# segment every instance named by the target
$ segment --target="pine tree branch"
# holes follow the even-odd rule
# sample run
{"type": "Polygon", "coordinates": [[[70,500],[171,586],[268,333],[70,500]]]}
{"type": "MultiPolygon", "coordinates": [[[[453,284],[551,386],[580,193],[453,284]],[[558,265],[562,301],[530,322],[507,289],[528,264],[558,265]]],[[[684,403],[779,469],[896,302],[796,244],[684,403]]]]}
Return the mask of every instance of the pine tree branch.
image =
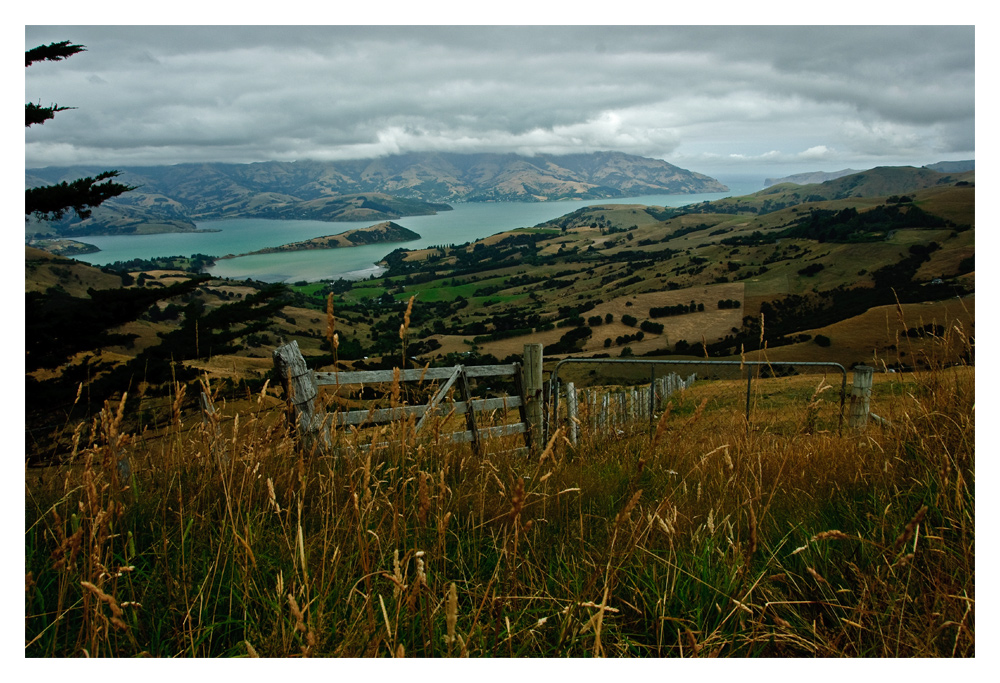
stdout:
{"type": "Polygon", "coordinates": [[[73,209],[82,220],[90,217],[92,209],[107,200],[134,189],[134,186],[112,182],[108,179],[121,175],[119,171],[109,171],[101,173],[94,177],[81,178],[71,182],[64,181],[58,184],[25,190],[25,215],[34,215],[43,220],[59,220],[69,209],[73,209]]]}
{"type": "Polygon", "coordinates": [[[72,109],[76,107],[62,107],[55,105],[48,107],[27,103],[25,106],[25,127],[43,123],[47,120],[54,118],[54,113],[72,109]]]}
{"type": "Polygon", "coordinates": [[[78,53],[87,50],[83,45],[72,45],[69,40],[56,43],[52,43],[47,46],[41,46],[25,51],[25,66],[27,67],[36,62],[43,61],[59,61],[78,53]]]}

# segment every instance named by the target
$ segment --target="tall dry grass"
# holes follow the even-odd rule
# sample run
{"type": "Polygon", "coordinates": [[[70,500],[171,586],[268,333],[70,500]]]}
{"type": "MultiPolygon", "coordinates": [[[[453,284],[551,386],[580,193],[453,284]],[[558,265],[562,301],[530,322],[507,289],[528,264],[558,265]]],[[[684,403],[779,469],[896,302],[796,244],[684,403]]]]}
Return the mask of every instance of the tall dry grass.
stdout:
{"type": "Polygon", "coordinates": [[[815,417],[834,394],[806,379],[801,400],[776,411],[801,426],[790,430],[761,418],[748,430],[738,389],[729,407],[710,402],[697,386],[678,396],[656,426],[602,435],[586,431],[575,449],[560,431],[531,457],[496,452],[519,444],[499,441],[483,454],[439,440],[440,428],[416,441],[412,421],[341,434],[339,452],[303,451],[291,426],[259,395],[255,408],[232,415],[218,396],[205,415],[182,421],[183,388],[175,390],[175,421],[161,438],[121,433],[121,407],[109,404],[67,463],[38,473],[26,470],[25,650],[26,656],[704,656],[965,657],[975,655],[974,370],[943,368],[918,375],[879,376],[871,406],[887,422],[839,435],[815,417]]]}

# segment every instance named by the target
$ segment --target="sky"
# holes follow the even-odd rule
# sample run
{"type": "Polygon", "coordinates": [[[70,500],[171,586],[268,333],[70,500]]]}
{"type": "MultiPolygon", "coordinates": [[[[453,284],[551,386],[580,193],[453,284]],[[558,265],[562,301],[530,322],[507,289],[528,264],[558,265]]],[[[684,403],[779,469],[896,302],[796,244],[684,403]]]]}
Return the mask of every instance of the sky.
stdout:
{"type": "Polygon", "coordinates": [[[916,165],[975,158],[975,28],[971,26],[693,26],[622,25],[470,26],[42,26],[25,24],[25,49],[66,39],[86,46],[87,51],[60,62],[36,63],[25,70],[25,102],[77,107],[25,132],[25,168],[80,164],[107,166],[154,165],[190,162],[237,162],[356,159],[419,151],[560,154],[613,150],[654,158],[717,177],[738,175],[777,176],[816,170],[865,169],[881,165],[916,165]]]}

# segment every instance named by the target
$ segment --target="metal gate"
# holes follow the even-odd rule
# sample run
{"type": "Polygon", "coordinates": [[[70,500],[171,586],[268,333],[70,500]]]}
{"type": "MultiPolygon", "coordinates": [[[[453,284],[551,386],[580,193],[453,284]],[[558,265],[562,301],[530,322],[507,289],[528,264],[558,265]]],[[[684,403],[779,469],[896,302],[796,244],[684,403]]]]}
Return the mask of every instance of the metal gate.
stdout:
{"type": "MultiPolygon", "coordinates": [[[[748,425],[750,424],[751,396],[753,373],[749,371],[749,367],[775,366],[810,367],[828,367],[838,369],[842,375],[838,429],[838,433],[842,433],[844,410],[846,399],[847,371],[841,364],[835,362],[785,361],[776,362],[758,361],[695,360],[663,360],[568,358],[558,362],[552,372],[549,382],[548,393],[550,406],[546,406],[545,416],[557,416],[559,403],[559,370],[566,364],[608,364],[650,366],[650,420],[652,420],[656,366],[706,365],[747,367],[746,416],[748,425]]],[[[545,419],[545,442],[550,438],[550,419],[545,419]]]]}

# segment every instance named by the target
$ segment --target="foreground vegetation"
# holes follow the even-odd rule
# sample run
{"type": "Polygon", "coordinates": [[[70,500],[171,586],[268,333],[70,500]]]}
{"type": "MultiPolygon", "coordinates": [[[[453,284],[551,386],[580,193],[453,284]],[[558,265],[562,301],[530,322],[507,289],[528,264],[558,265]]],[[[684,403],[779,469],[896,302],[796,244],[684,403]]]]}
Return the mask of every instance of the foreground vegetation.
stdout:
{"type": "Polygon", "coordinates": [[[475,454],[465,447],[412,440],[413,423],[396,423],[381,437],[403,444],[354,450],[374,436],[345,433],[339,455],[302,452],[266,390],[235,415],[219,402],[217,412],[182,420],[183,389],[174,397],[174,424],[160,433],[121,434],[122,409],[109,403],[96,422],[93,443],[79,443],[64,466],[26,471],[25,565],[25,652],[27,656],[725,656],[967,657],[975,655],[974,372],[960,366],[914,375],[879,375],[871,408],[889,423],[839,435],[815,419],[839,399],[810,377],[759,380],[758,395],[771,391],[768,382],[797,382],[809,398],[789,400],[772,413],[757,413],[748,430],[738,383],[727,407],[721,383],[703,383],[672,399],[655,428],[598,436],[586,433],[576,449],[558,432],[541,454],[475,454]]]}

